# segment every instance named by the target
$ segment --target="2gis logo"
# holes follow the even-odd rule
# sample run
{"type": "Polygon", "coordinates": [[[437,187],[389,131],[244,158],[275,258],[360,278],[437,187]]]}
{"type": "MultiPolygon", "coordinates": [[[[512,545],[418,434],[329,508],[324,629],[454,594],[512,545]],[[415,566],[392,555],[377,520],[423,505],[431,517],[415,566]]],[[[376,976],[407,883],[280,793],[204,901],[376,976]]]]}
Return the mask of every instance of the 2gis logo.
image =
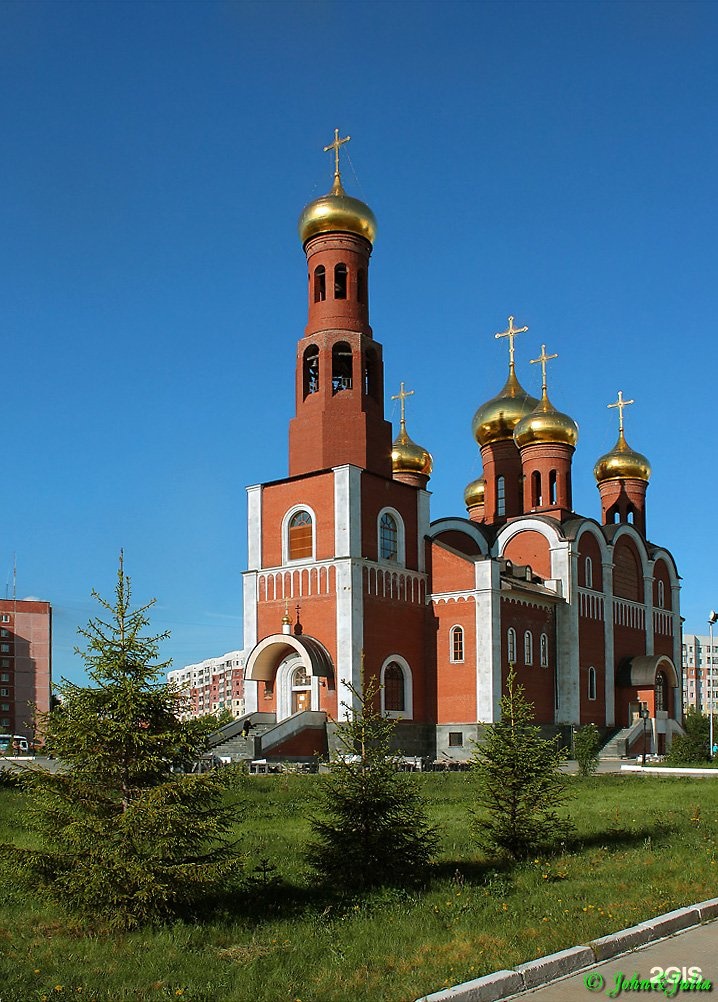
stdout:
{"type": "Polygon", "coordinates": [[[650,968],[649,976],[651,981],[665,980],[670,982],[698,980],[702,978],[702,968],[695,966],[670,966],[665,968],[658,966],[650,968]]]}

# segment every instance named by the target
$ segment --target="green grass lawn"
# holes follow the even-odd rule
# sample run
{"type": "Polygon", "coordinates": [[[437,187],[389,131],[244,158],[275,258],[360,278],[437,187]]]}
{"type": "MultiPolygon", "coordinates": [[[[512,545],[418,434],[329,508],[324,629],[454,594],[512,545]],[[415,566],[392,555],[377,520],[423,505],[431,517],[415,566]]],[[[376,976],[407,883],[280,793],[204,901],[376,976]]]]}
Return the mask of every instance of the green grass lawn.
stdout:
{"type": "MultiPolygon", "coordinates": [[[[122,935],[114,934],[32,899],[0,873],[0,996],[3,1002],[39,1002],[43,999],[147,1000],[177,998],[199,1002],[399,1002],[613,932],[664,911],[718,895],[718,784],[709,780],[636,776],[568,777],[575,796],[568,808],[575,822],[579,839],[559,855],[505,868],[484,856],[470,839],[470,820],[476,779],[470,774],[416,775],[442,837],[442,851],[431,886],[423,891],[392,889],[353,899],[329,896],[316,885],[304,862],[304,848],[310,836],[307,817],[320,776],[238,777],[236,795],[244,814],[238,829],[251,871],[264,858],[275,868],[279,883],[258,881],[256,889],[240,898],[215,902],[202,920],[122,935]]],[[[23,794],[0,789],[0,840],[31,845],[34,835],[23,827],[23,794]]]]}

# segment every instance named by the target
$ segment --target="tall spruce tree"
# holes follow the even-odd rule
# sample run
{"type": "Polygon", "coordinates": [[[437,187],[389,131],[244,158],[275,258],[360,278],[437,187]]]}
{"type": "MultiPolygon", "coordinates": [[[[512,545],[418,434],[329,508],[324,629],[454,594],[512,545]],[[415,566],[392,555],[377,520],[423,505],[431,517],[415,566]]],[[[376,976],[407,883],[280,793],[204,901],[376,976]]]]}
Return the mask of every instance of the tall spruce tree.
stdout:
{"type": "Polygon", "coordinates": [[[416,883],[424,879],[439,842],[436,831],[429,823],[414,777],[397,771],[396,753],[391,750],[395,722],[383,716],[376,708],[380,689],[378,681],[372,677],[361,692],[349,685],[355,702],[347,720],[336,724],[339,750],[321,787],[319,797],[321,816],[314,817],[311,823],[315,841],[309,848],[308,859],[319,876],[338,887],[354,891],[382,885],[416,883]]]}
{"type": "Polygon", "coordinates": [[[168,663],[157,662],[159,644],[167,635],[145,636],[151,602],[140,608],[131,607],[131,589],[121,556],[113,603],[92,592],[106,615],[92,619],[80,633],[87,645],[83,655],[91,685],[83,686],[64,680],[58,689],[62,703],[38,720],[49,749],[61,763],[58,773],[34,770],[27,774],[29,810],[44,844],[40,850],[5,850],[21,876],[69,909],[104,917],[113,927],[126,928],[190,912],[201,899],[238,873],[239,859],[228,837],[235,815],[222,805],[224,786],[221,774],[195,775],[172,771],[195,760],[205,748],[209,724],[177,718],[179,692],[163,680],[168,663]]]}
{"type": "Polygon", "coordinates": [[[512,670],[509,674],[505,693],[501,700],[501,720],[487,726],[482,742],[476,747],[473,764],[480,779],[478,801],[487,811],[474,821],[474,832],[481,845],[489,852],[496,852],[520,860],[540,850],[550,850],[570,835],[573,829],[570,820],[557,814],[556,810],[568,797],[568,791],[559,767],[566,755],[553,740],[542,738],[540,730],[534,721],[533,705],[526,700],[523,689],[512,670]]]}

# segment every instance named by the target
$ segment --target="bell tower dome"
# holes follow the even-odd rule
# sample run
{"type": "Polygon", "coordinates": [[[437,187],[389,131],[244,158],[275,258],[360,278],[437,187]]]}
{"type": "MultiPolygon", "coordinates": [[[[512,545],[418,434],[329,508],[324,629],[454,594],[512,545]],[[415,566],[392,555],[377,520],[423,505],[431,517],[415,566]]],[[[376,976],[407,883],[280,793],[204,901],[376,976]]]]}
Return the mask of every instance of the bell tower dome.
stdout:
{"type": "Polygon", "coordinates": [[[650,463],[646,457],[630,448],[624,436],[624,408],[635,401],[625,401],[620,390],[617,401],[606,406],[619,410],[619,435],[615,446],[611,451],[599,458],[593,469],[600,495],[602,519],[604,525],[616,523],[632,523],[645,537],[646,527],[645,499],[651,472],[650,463]]]}
{"type": "Polygon", "coordinates": [[[289,427],[289,476],[296,476],[349,463],[391,479],[391,425],[384,420],[383,363],[381,346],[373,338],[369,318],[369,262],[377,227],[374,215],[366,203],[345,194],[339,168],[339,150],[351,137],[340,138],[336,128],[334,140],[323,151],[334,153],[334,179],[330,192],[308,204],[300,217],[299,232],[307,259],[308,277],[308,321],[297,348],[296,373],[296,414],[289,427]]]}
{"type": "Polygon", "coordinates": [[[578,439],[578,426],[571,417],[556,410],[548,398],[547,389],[546,363],[559,355],[547,355],[546,346],[542,345],[541,355],[536,359],[530,360],[532,364],[542,364],[542,396],[536,408],[515,426],[513,438],[520,451],[523,476],[523,501],[524,513],[535,512],[551,515],[562,521],[572,513],[572,486],[571,481],[572,459],[578,439]]]}
{"type": "Polygon", "coordinates": [[[507,338],[509,346],[509,369],[507,382],[498,394],[478,408],[472,421],[472,430],[481,452],[484,474],[484,501],[480,517],[477,511],[475,517],[489,524],[498,524],[523,513],[521,480],[522,472],[520,455],[513,438],[514,429],[521,419],[533,410],[538,401],[527,393],[520,384],[515,372],[514,349],[515,336],[528,330],[527,326],[517,329],[513,326],[514,316],[509,316],[508,329],[495,335],[496,339],[507,338]]]}

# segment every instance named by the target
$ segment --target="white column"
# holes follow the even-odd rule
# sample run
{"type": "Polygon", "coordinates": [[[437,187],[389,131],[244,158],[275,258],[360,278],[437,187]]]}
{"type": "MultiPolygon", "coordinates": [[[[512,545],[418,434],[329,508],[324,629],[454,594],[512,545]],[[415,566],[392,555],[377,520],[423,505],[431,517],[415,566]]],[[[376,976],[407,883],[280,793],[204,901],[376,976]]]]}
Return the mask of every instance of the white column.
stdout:
{"type": "MultiPolygon", "coordinates": [[[[258,575],[256,571],[248,571],[243,573],[243,625],[244,649],[248,655],[257,643],[257,611],[258,575]]],[[[245,713],[256,712],[258,708],[258,682],[245,680],[245,713]]]]}
{"type": "Polygon", "coordinates": [[[655,652],[653,605],[654,578],[653,573],[655,561],[647,561],[647,572],[643,575],[644,587],[644,602],[646,626],[645,632],[646,652],[647,655],[653,655],[655,652]]]}
{"type": "MultiPolygon", "coordinates": [[[[674,697],[674,717],[679,723],[682,719],[683,660],[682,655],[682,628],[680,612],[680,584],[676,583],[671,585],[671,603],[673,627],[673,662],[676,667],[678,678],[678,685],[674,697]]],[[[696,687],[699,682],[696,677],[696,687]]]]}
{"type": "Polygon", "coordinates": [[[262,485],[247,487],[248,503],[248,570],[257,570],[262,568],[262,485]]]}
{"type": "MultiPolygon", "coordinates": [[[[614,633],[613,596],[613,561],[604,561],[602,565],[603,597],[604,601],[604,647],[605,651],[604,660],[606,726],[611,727],[616,726],[615,715],[615,674],[614,633]]],[[[623,721],[620,726],[625,726],[628,721],[623,721]]]]}
{"type": "Polygon", "coordinates": [[[476,639],[476,701],[478,722],[490,723],[500,719],[500,702],[502,693],[501,658],[500,567],[495,559],[478,560],[475,565],[476,639]]]}
{"type": "Polygon", "coordinates": [[[562,542],[551,548],[551,564],[552,578],[561,580],[563,600],[556,604],[556,644],[558,699],[558,710],[554,710],[556,722],[569,723],[578,723],[580,719],[580,693],[579,640],[578,553],[572,553],[568,542],[562,542]]]}
{"type": "Polygon", "coordinates": [[[348,465],[334,469],[334,509],[335,531],[335,557],[361,557],[361,469],[348,465]]]}
{"type": "Polygon", "coordinates": [[[425,537],[428,535],[430,526],[430,493],[424,490],[417,490],[417,545],[418,549],[417,556],[417,567],[420,573],[425,572],[425,564],[426,542],[425,537]]]}
{"type": "Polygon", "coordinates": [[[363,601],[362,566],[360,562],[344,559],[336,563],[336,578],[337,586],[336,605],[337,627],[337,657],[336,672],[338,696],[338,720],[346,719],[348,715],[348,707],[352,707],[355,701],[347,682],[358,691],[361,686],[361,653],[363,646],[363,601]]]}
{"type": "Polygon", "coordinates": [[[361,469],[350,465],[334,468],[334,504],[336,573],[337,659],[336,670],[338,697],[338,719],[346,719],[349,710],[342,703],[352,706],[355,701],[347,682],[359,691],[361,684],[361,653],[363,646],[363,589],[361,555],[361,469]]]}

